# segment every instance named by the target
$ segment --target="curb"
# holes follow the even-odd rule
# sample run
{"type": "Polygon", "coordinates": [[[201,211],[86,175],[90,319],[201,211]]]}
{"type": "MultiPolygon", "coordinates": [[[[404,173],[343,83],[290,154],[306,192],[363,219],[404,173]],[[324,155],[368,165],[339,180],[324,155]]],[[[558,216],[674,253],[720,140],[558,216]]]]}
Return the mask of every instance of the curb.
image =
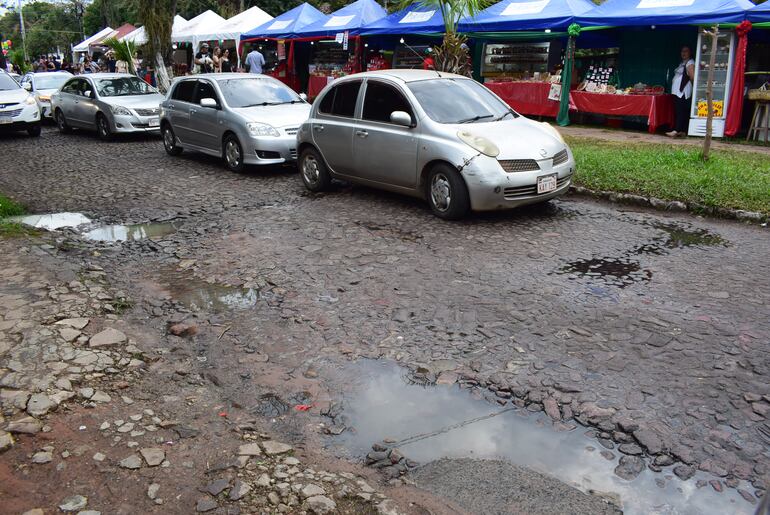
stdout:
{"type": "Polygon", "coordinates": [[[592,197],[615,203],[626,204],[644,207],[650,207],[661,211],[684,212],[700,215],[705,215],[720,218],[731,219],[765,226],[770,219],[770,215],[757,212],[717,207],[713,207],[695,203],[686,203],[679,201],[668,201],[653,197],[646,197],[638,195],[608,191],[599,191],[580,186],[571,185],[569,191],[570,193],[592,197]]]}

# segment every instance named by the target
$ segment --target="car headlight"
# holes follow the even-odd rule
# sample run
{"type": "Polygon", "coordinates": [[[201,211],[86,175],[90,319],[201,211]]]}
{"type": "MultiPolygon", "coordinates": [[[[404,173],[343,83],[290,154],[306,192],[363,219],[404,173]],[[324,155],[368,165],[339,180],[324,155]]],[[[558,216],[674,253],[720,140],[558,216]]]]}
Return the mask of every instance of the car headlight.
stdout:
{"type": "Polygon", "coordinates": [[[255,137],[268,136],[272,136],[276,137],[280,136],[279,132],[271,125],[257,122],[247,123],[247,128],[251,136],[255,137]]]}
{"type": "Polygon", "coordinates": [[[39,101],[44,102],[50,102],[51,98],[50,95],[39,95],[38,97],[39,101]]]}
{"type": "Polygon", "coordinates": [[[113,114],[116,115],[126,116],[126,115],[130,116],[131,112],[125,107],[117,105],[111,105],[110,108],[113,114]]]}
{"type": "Polygon", "coordinates": [[[481,136],[475,135],[467,131],[462,130],[457,133],[458,138],[465,143],[479,152],[490,157],[497,157],[500,152],[498,147],[491,141],[481,136]]]}
{"type": "Polygon", "coordinates": [[[554,127],[550,124],[546,122],[540,122],[541,125],[545,128],[547,132],[559,140],[560,142],[565,143],[565,141],[563,137],[559,131],[554,127]]]}
{"type": "Polygon", "coordinates": [[[33,95],[29,95],[25,100],[25,103],[29,105],[33,105],[36,104],[36,100],[34,96],[33,95]]]}

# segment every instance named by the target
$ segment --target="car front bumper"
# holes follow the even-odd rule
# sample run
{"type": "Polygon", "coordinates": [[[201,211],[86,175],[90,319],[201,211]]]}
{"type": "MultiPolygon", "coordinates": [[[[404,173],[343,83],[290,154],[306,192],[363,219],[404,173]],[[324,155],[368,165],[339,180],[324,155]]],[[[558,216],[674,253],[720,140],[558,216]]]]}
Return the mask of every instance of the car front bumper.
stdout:
{"type": "Polygon", "coordinates": [[[36,103],[31,105],[26,103],[22,103],[0,111],[0,129],[13,130],[23,130],[40,123],[41,117],[40,109],[36,103]]]}
{"type": "Polygon", "coordinates": [[[49,118],[49,119],[53,118],[53,111],[50,102],[43,101],[39,101],[39,105],[41,116],[41,118],[49,118]]]}
{"type": "Polygon", "coordinates": [[[283,135],[277,137],[273,136],[257,137],[250,137],[244,144],[244,163],[252,165],[270,165],[279,164],[296,161],[297,157],[297,141],[295,135],[283,135]]]}
{"type": "Polygon", "coordinates": [[[575,169],[574,159],[570,151],[567,161],[556,166],[552,166],[550,159],[539,161],[540,170],[521,172],[505,172],[497,160],[488,156],[480,155],[474,158],[462,168],[461,172],[467,184],[471,203],[471,208],[476,211],[484,211],[508,209],[546,201],[565,194],[569,189],[575,169]],[[538,177],[556,175],[556,188],[548,192],[537,194],[538,177]]]}
{"type": "Polygon", "coordinates": [[[159,133],[160,129],[159,116],[117,115],[113,115],[113,130],[117,133],[159,133]]]}

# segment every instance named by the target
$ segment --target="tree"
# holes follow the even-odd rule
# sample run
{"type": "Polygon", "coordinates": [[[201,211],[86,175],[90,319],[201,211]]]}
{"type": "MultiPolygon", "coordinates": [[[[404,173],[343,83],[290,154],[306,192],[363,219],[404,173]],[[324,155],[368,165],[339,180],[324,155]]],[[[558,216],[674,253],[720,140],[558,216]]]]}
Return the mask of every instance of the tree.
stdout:
{"type": "Polygon", "coordinates": [[[170,56],[171,50],[171,34],[174,14],[177,10],[177,0],[139,0],[139,9],[141,20],[145,29],[147,39],[145,56],[154,66],[157,86],[161,92],[166,92],[170,84],[170,79],[166,61],[170,56]]]}
{"type": "Polygon", "coordinates": [[[108,26],[115,28],[125,23],[135,24],[139,21],[138,4],[138,0],[94,0],[84,8],[83,22],[84,30],[87,35],[93,34],[108,26]]]}
{"type": "Polygon", "coordinates": [[[129,73],[136,74],[137,70],[134,64],[134,57],[136,57],[136,47],[135,43],[127,41],[120,41],[114,38],[111,38],[104,41],[104,44],[111,48],[115,55],[115,59],[119,61],[123,61],[127,63],[129,73]]]}
{"type": "MultiPolygon", "coordinates": [[[[72,5],[39,1],[23,4],[23,14],[26,33],[26,41],[27,53],[30,57],[53,53],[59,50],[66,52],[72,44],[81,40],[76,13],[72,5]]],[[[19,13],[14,9],[9,9],[0,19],[0,31],[3,37],[12,41],[12,48],[21,51],[23,47],[19,19],[19,13]]]]}
{"type": "Polygon", "coordinates": [[[435,9],[441,12],[445,27],[445,31],[442,44],[434,49],[433,59],[436,70],[471,76],[470,57],[466,43],[467,38],[457,32],[459,21],[466,16],[474,16],[491,4],[491,0],[402,0],[399,6],[400,9],[416,4],[427,9],[435,9]]]}

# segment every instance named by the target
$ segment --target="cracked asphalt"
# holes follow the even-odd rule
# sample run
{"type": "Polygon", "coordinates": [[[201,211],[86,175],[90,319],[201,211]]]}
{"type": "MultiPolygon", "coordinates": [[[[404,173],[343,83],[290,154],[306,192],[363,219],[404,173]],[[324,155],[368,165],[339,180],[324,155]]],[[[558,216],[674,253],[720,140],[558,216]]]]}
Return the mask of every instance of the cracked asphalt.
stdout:
{"type": "Polygon", "coordinates": [[[283,371],[308,371],[317,359],[344,361],[361,357],[393,359],[426,375],[429,381],[452,382],[483,389],[491,401],[546,413],[555,423],[580,422],[604,448],[632,464],[617,474],[634,476],[637,461],[657,471],[669,466],[684,481],[700,470],[714,477],[708,489],[737,488],[751,504],[764,494],[770,469],[770,289],[770,235],[765,227],[615,206],[573,196],[541,206],[500,213],[476,214],[461,222],[441,222],[419,201],[342,183],[324,195],[308,194],[291,167],[231,174],[217,160],[188,152],[177,158],[166,156],[158,139],[138,137],[103,144],[90,134],[61,135],[48,127],[41,138],[6,137],[0,172],[0,191],[26,205],[31,212],[78,211],[102,223],[173,222],[177,232],[164,237],[115,245],[85,241],[66,231],[58,259],[89,260],[105,270],[113,286],[125,292],[134,305],[125,315],[137,327],[164,332],[177,300],[185,304],[185,285],[214,283],[258,292],[257,299],[244,305],[205,305],[192,311],[199,325],[208,327],[198,339],[166,342],[170,348],[188,346],[179,356],[171,352],[164,366],[173,371],[205,361],[224,397],[246,406],[262,389],[258,379],[243,384],[262,354],[283,371]],[[236,359],[225,341],[247,351],[236,359]]]}

